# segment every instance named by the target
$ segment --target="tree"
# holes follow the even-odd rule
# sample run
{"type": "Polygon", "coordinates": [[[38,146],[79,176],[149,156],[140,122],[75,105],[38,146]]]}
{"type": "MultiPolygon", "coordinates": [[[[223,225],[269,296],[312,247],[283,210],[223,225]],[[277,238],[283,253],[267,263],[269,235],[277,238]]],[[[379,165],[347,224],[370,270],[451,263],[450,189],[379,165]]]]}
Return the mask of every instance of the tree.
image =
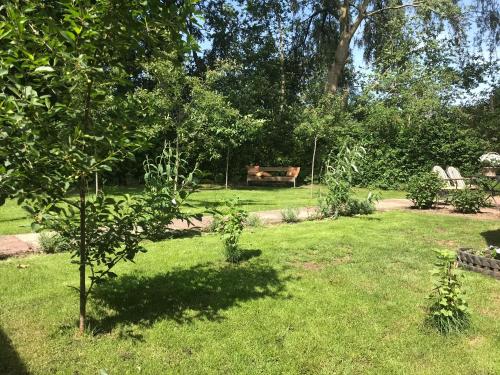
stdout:
{"type": "Polygon", "coordinates": [[[350,128],[353,122],[353,120],[348,112],[343,110],[343,107],[339,97],[331,94],[326,94],[321,97],[316,105],[311,105],[304,110],[303,119],[301,123],[295,130],[297,135],[305,137],[309,142],[313,141],[313,147],[311,167],[311,197],[313,192],[315,165],[317,147],[318,141],[329,138],[331,142],[336,136],[334,127],[341,128],[350,128]]]}
{"type": "Polygon", "coordinates": [[[419,17],[424,27],[442,30],[445,20],[451,28],[457,43],[461,43],[465,41],[463,30],[467,27],[465,20],[469,21],[476,20],[482,30],[489,30],[489,33],[484,32],[478,36],[480,40],[488,37],[490,41],[496,39],[498,32],[495,19],[498,19],[498,9],[494,6],[495,0],[478,0],[470,4],[447,0],[351,0],[335,1],[325,0],[321,1],[301,0],[298,7],[304,15],[301,20],[297,22],[295,42],[295,49],[311,50],[324,56],[324,60],[327,65],[327,75],[325,81],[325,87],[327,92],[335,93],[345,82],[345,70],[356,33],[362,29],[364,35],[360,40],[360,45],[364,47],[366,52],[365,57],[369,58],[376,57],[381,50],[387,37],[387,23],[395,18],[401,20],[400,27],[404,26],[406,22],[406,15],[411,11],[419,17]],[[303,49],[309,42],[314,44],[314,48],[303,49]]]}
{"type": "Polygon", "coordinates": [[[110,0],[86,1],[65,1],[61,2],[8,1],[0,7],[0,75],[2,86],[0,93],[1,148],[0,157],[3,163],[0,180],[0,196],[3,203],[6,197],[17,198],[20,202],[28,200],[40,222],[58,230],[74,245],[74,257],[79,267],[80,333],[85,329],[87,299],[94,283],[113,276],[111,269],[120,260],[132,260],[140,249],[135,228],[136,219],[126,200],[116,200],[99,195],[89,201],[87,184],[94,174],[109,171],[141,145],[141,134],[127,121],[126,113],[110,110],[104,118],[97,117],[112,96],[130,86],[130,60],[136,63],[151,53],[151,47],[161,45],[163,49],[181,55],[189,49],[191,40],[183,41],[185,19],[193,16],[193,3],[185,0],[179,5],[158,0],[140,1],[132,0],[122,4],[110,0]],[[70,189],[77,189],[79,197],[77,201],[67,198],[70,189]],[[89,288],[87,286],[87,267],[91,271],[89,288]]]}

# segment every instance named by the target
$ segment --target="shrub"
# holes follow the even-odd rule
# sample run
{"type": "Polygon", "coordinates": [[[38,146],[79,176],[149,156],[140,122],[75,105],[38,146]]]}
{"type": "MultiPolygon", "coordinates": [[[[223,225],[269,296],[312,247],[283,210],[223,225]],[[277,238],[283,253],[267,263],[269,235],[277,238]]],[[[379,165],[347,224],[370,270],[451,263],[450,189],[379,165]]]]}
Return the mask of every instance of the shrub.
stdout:
{"type": "Polygon", "coordinates": [[[71,250],[71,246],[67,239],[63,237],[58,233],[54,232],[42,232],[39,237],[39,242],[40,250],[46,253],[55,253],[66,252],[71,250]]]}
{"type": "Polygon", "coordinates": [[[281,211],[281,213],[283,222],[288,223],[294,223],[299,222],[299,210],[295,208],[286,208],[281,211]]]}
{"type": "Polygon", "coordinates": [[[418,174],[410,178],[407,189],[408,191],[407,198],[412,200],[415,207],[420,209],[431,208],[434,204],[440,191],[443,186],[443,182],[438,175],[432,172],[418,174]]]}
{"type": "Polygon", "coordinates": [[[351,149],[344,145],[339,153],[333,158],[329,157],[326,164],[326,170],[323,181],[327,188],[327,193],[319,199],[320,214],[324,217],[350,216],[358,214],[365,214],[373,212],[375,208],[373,203],[376,198],[370,193],[365,201],[352,198],[352,188],[354,177],[358,172],[356,164],[364,157],[365,152],[362,147],[356,146],[351,149]]]}
{"type": "Polygon", "coordinates": [[[161,153],[154,162],[147,158],[144,164],[145,173],[144,178],[145,185],[143,193],[139,199],[140,220],[139,224],[143,230],[144,234],[148,239],[155,240],[160,240],[166,238],[169,233],[166,227],[171,224],[174,219],[189,221],[193,218],[201,219],[201,215],[189,215],[181,211],[181,207],[185,202],[191,193],[196,190],[196,185],[194,176],[197,171],[196,167],[191,171],[187,171],[187,162],[182,159],[181,155],[170,147],[165,147],[161,153]]]}
{"type": "Polygon", "coordinates": [[[263,225],[262,219],[257,215],[256,214],[252,214],[248,216],[245,223],[247,227],[262,227],[263,225]]]}
{"type": "Polygon", "coordinates": [[[238,199],[233,199],[233,200],[226,202],[226,208],[224,212],[217,213],[214,219],[215,227],[215,231],[221,234],[221,238],[223,242],[224,246],[226,260],[229,262],[234,263],[238,262],[241,258],[241,251],[238,245],[239,238],[242,232],[248,215],[246,211],[238,207],[238,199]]]}
{"type": "Polygon", "coordinates": [[[362,215],[366,215],[370,214],[374,212],[376,208],[374,203],[378,200],[378,196],[370,192],[366,199],[362,200],[354,198],[350,199],[347,205],[345,215],[347,216],[362,215]]]}
{"type": "Polygon", "coordinates": [[[441,333],[447,334],[454,332],[460,332],[466,329],[470,326],[470,315],[467,303],[464,297],[459,276],[456,272],[457,265],[455,252],[448,250],[437,250],[437,260],[436,267],[433,273],[437,278],[432,292],[430,296],[431,304],[429,308],[429,322],[441,333]]]}
{"type": "Polygon", "coordinates": [[[464,213],[478,213],[482,207],[487,206],[488,202],[486,196],[483,191],[478,190],[466,189],[458,190],[452,194],[451,198],[451,202],[457,212],[464,213]]]}

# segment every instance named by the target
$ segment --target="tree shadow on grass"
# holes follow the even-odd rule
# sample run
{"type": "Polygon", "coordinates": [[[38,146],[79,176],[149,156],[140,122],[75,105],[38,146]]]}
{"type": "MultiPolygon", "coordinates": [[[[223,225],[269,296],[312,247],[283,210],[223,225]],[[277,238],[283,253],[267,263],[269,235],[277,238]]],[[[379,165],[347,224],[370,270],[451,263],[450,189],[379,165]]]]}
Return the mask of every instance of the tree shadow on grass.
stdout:
{"type": "MultiPolygon", "coordinates": [[[[137,275],[123,276],[102,285],[95,290],[94,299],[98,313],[107,315],[94,323],[100,332],[109,332],[118,324],[138,324],[148,326],[158,320],[171,319],[179,323],[187,323],[197,320],[219,321],[223,319],[221,312],[247,301],[263,298],[285,298],[284,294],[286,278],[281,278],[275,269],[259,262],[253,262],[237,265],[219,265],[212,263],[198,265],[185,269],[179,268],[163,274],[157,274],[153,276],[137,275]],[[114,312],[109,315],[109,309],[114,312]]],[[[247,250],[249,257],[256,256],[255,250],[247,250]]]]}
{"type": "Polygon", "coordinates": [[[481,235],[485,240],[488,246],[500,246],[500,228],[499,230],[495,230],[487,231],[482,232],[481,235]]]}
{"type": "Polygon", "coordinates": [[[4,331],[0,327],[0,374],[5,375],[20,375],[29,374],[28,370],[15,349],[11,341],[4,331]]]}

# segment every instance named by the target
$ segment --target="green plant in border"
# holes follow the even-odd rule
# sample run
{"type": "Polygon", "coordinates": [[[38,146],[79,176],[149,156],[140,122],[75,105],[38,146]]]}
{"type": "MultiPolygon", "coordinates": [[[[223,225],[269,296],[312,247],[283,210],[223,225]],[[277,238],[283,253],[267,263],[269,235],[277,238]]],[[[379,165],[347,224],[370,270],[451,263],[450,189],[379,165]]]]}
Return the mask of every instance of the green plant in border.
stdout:
{"type": "Polygon", "coordinates": [[[455,191],[451,196],[450,202],[454,207],[457,212],[464,213],[476,213],[480,212],[481,207],[484,207],[488,205],[487,199],[485,193],[480,190],[464,189],[455,191]]]}
{"type": "Polygon", "coordinates": [[[443,186],[443,182],[438,175],[432,172],[426,172],[411,177],[408,184],[407,191],[408,191],[407,198],[413,201],[415,207],[422,209],[431,208],[435,204],[437,197],[443,186]]]}
{"type": "Polygon", "coordinates": [[[226,261],[233,263],[237,263],[241,258],[241,250],[238,245],[239,238],[243,230],[248,214],[245,210],[239,208],[238,198],[227,201],[225,204],[225,208],[214,216],[214,228],[216,232],[220,233],[224,246],[226,261]]]}
{"type": "Polygon", "coordinates": [[[434,288],[430,296],[431,304],[429,308],[429,323],[441,333],[446,334],[456,332],[462,332],[470,326],[470,315],[467,303],[461,286],[460,277],[456,272],[457,265],[455,252],[448,250],[435,250],[437,255],[437,260],[433,273],[437,278],[434,285],[434,288]]]}
{"type": "Polygon", "coordinates": [[[296,223],[300,221],[298,216],[300,211],[296,208],[286,208],[281,211],[281,214],[283,222],[288,223],[296,223]]]}
{"type": "Polygon", "coordinates": [[[143,194],[138,198],[140,202],[137,208],[140,212],[139,224],[147,238],[153,240],[160,240],[166,238],[169,234],[167,227],[174,219],[178,219],[186,221],[190,224],[192,218],[201,219],[201,215],[191,215],[181,211],[182,205],[187,205],[186,201],[189,197],[196,189],[195,175],[198,171],[197,166],[191,171],[187,171],[187,163],[182,157],[180,153],[169,146],[165,146],[161,154],[152,162],[148,157],[144,163],[145,174],[144,179],[145,184],[143,194]]]}
{"type": "Polygon", "coordinates": [[[374,201],[378,198],[370,192],[365,200],[361,201],[354,198],[352,190],[354,178],[358,171],[357,165],[363,158],[366,152],[363,147],[356,145],[351,149],[345,144],[334,158],[330,153],[325,166],[326,171],[323,177],[323,181],[327,188],[327,193],[319,197],[319,203],[320,211],[323,217],[327,217],[350,216],[358,214],[367,214],[373,212],[375,208],[374,201]]]}

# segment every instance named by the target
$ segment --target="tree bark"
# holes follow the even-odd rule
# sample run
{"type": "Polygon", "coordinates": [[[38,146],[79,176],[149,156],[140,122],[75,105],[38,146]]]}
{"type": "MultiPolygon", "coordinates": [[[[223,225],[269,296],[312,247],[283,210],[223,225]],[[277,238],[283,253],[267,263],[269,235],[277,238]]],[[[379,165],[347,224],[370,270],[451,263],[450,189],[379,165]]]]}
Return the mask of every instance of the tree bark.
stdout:
{"type": "Polygon", "coordinates": [[[311,180],[311,199],[313,196],[314,176],[315,158],[316,154],[317,142],[318,136],[316,135],[314,139],[314,144],[312,160],[311,180]]]}
{"type": "Polygon", "coordinates": [[[80,299],[80,305],[79,328],[80,334],[83,334],[85,329],[87,296],[86,289],[86,264],[87,260],[86,245],[86,215],[85,208],[86,198],[85,194],[86,184],[85,178],[81,176],[79,190],[80,200],[80,263],[79,267],[80,279],[79,293],[80,299]]]}
{"type": "Polygon", "coordinates": [[[348,35],[343,35],[336,49],[334,57],[334,62],[330,66],[328,70],[326,89],[327,93],[335,93],[337,92],[342,75],[345,65],[349,56],[349,49],[351,38],[353,38],[348,35]]]}

